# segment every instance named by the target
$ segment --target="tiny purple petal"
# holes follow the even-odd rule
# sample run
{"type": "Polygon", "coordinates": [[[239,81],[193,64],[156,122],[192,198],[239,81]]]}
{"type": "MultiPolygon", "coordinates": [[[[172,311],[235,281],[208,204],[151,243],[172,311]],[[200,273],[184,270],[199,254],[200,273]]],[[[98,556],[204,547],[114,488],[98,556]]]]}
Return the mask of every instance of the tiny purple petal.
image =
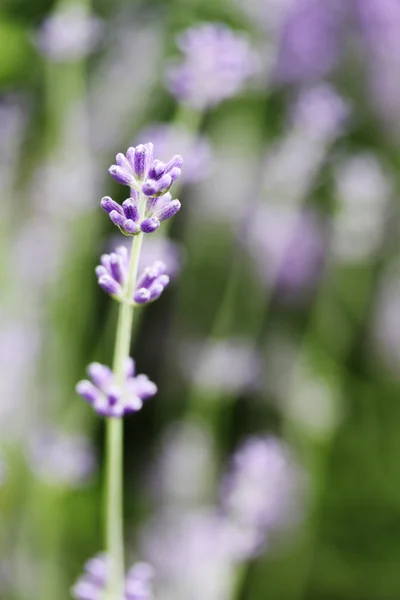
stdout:
{"type": "Polygon", "coordinates": [[[123,226],[126,220],[125,216],[115,210],[112,210],[109,215],[112,222],[119,227],[123,226]]]}
{"type": "Polygon", "coordinates": [[[97,362],[93,362],[87,367],[87,372],[89,376],[95,385],[100,389],[102,389],[109,385],[112,380],[113,375],[111,369],[107,366],[97,362]]]}
{"type": "Polygon", "coordinates": [[[132,381],[135,392],[143,401],[153,396],[157,393],[158,389],[155,383],[149,380],[149,378],[145,375],[141,374],[134,379],[132,381]]]}
{"type": "Polygon", "coordinates": [[[130,166],[130,169],[134,171],[134,167],[135,155],[136,151],[135,147],[129,147],[126,153],[126,158],[130,166]]]}
{"type": "Polygon", "coordinates": [[[108,294],[112,296],[119,296],[122,291],[121,287],[118,282],[109,275],[102,275],[98,281],[100,287],[108,294]]]}
{"type": "Polygon", "coordinates": [[[161,295],[165,287],[158,283],[155,283],[151,286],[150,291],[150,300],[152,301],[158,299],[161,295]]]}
{"type": "Polygon", "coordinates": [[[151,294],[149,290],[145,288],[139,288],[135,293],[133,298],[136,304],[143,304],[147,303],[150,299],[151,294]]]}
{"type": "Polygon", "coordinates": [[[123,153],[119,153],[118,155],[117,153],[116,160],[117,166],[118,166],[129,172],[132,167],[129,161],[124,155],[123,153]]]}
{"type": "Polygon", "coordinates": [[[159,160],[155,160],[149,171],[148,175],[149,179],[153,179],[157,180],[164,174],[166,167],[165,163],[159,160]]]}
{"type": "Polygon", "coordinates": [[[171,171],[175,168],[181,169],[183,165],[183,158],[179,155],[175,155],[167,164],[165,168],[165,173],[171,173],[171,171]]]}
{"type": "Polygon", "coordinates": [[[166,220],[170,218],[176,214],[180,209],[181,208],[181,204],[179,200],[173,200],[164,206],[159,210],[155,213],[154,217],[158,218],[161,221],[166,220]]]}
{"type": "Polygon", "coordinates": [[[101,265],[105,267],[108,273],[109,274],[111,275],[110,256],[109,254],[102,254],[100,258],[101,265]]]}
{"type": "Polygon", "coordinates": [[[161,274],[157,279],[157,284],[164,286],[162,287],[165,288],[169,283],[170,279],[168,275],[166,274],[161,274]]]}
{"type": "Polygon", "coordinates": [[[122,291],[120,284],[116,281],[109,275],[103,275],[98,279],[98,283],[103,290],[107,293],[114,296],[119,296],[122,291]]]}
{"type": "Polygon", "coordinates": [[[107,391],[107,399],[110,406],[112,406],[116,405],[119,401],[121,397],[121,393],[119,388],[117,386],[113,385],[109,387],[107,391]]]}
{"type": "Polygon", "coordinates": [[[123,228],[128,234],[134,234],[139,233],[140,229],[139,225],[132,220],[128,219],[124,221],[123,228]]]}
{"type": "Polygon", "coordinates": [[[127,357],[125,360],[125,366],[124,364],[125,372],[125,376],[126,378],[131,377],[133,377],[135,372],[135,362],[131,357],[127,357]]]}
{"type": "Polygon", "coordinates": [[[181,169],[177,167],[173,167],[169,173],[169,174],[173,183],[175,181],[181,176],[181,169]]]}
{"type": "Polygon", "coordinates": [[[145,233],[151,233],[158,229],[160,225],[160,223],[159,219],[155,217],[151,217],[151,218],[144,220],[141,224],[141,230],[145,233]]]}
{"type": "Polygon", "coordinates": [[[159,274],[157,269],[154,269],[154,267],[147,267],[139,278],[136,285],[137,289],[144,288],[149,288],[154,281],[155,281],[159,274]]]}
{"type": "Polygon", "coordinates": [[[100,396],[100,392],[90,381],[86,380],[82,380],[77,383],[76,388],[76,392],[87,401],[91,404],[96,402],[100,396]]]}
{"type": "Polygon", "coordinates": [[[135,154],[133,166],[135,175],[139,180],[143,180],[146,174],[146,165],[147,161],[148,149],[142,144],[137,146],[135,150],[135,154]]]}
{"type": "Polygon", "coordinates": [[[124,283],[126,275],[122,260],[120,256],[113,252],[110,257],[110,264],[112,277],[120,284],[124,283]]]}
{"type": "Polygon", "coordinates": [[[149,180],[143,184],[142,189],[143,193],[148,196],[153,196],[162,195],[168,191],[172,183],[172,179],[169,174],[165,174],[158,180],[149,180]]]}
{"type": "Polygon", "coordinates": [[[119,183],[123,185],[134,186],[135,180],[132,174],[123,168],[116,165],[112,165],[108,170],[111,176],[119,183]]]}
{"type": "Polygon", "coordinates": [[[103,276],[108,276],[109,274],[105,266],[101,265],[98,265],[95,270],[96,276],[99,278],[103,276]]]}
{"type": "Polygon", "coordinates": [[[110,197],[107,196],[103,198],[102,199],[100,203],[103,210],[109,214],[113,211],[115,211],[121,214],[122,216],[123,212],[122,207],[110,197]]]}
{"type": "Polygon", "coordinates": [[[139,212],[136,201],[132,198],[129,198],[122,203],[122,207],[125,215],[127,219],[134,220],[132,221],[137,222],[139,219],[139,212]]]}

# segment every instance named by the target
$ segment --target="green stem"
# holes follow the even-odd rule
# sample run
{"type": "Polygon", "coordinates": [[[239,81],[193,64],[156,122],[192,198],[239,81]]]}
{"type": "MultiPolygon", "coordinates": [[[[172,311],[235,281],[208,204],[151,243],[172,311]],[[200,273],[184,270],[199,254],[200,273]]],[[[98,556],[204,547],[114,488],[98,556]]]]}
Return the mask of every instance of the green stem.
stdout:
{"type": "MultiPolygon", "coordinates": [[[[108,418],[106,422],[106,459],[105,528],[106,550],[110,566],[110,575],[106,598],[110,600],[118,600],[122,597],[124,577],[123,509],[123,419],[117,418],[108,418]]],[[[117,327],[113,366],[113,371],[117,385],[122,389],[124,384],[125,361],[130,354],[132,332],[133,312],[132,299],[134,292],[143,237],[143,232],[133,237],[128,278],[124,299],[120,304],[117,327]]],[[[140,211],[142,215],[144,209],[145,199],[141,196],[140,203],[140,211]]]]}

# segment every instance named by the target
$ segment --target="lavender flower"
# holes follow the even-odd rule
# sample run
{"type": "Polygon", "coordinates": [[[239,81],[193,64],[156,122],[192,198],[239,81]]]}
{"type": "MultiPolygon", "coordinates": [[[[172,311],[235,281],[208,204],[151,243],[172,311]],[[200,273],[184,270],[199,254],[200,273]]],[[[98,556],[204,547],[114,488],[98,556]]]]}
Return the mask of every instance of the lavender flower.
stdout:
{"type": "Polygon", "coordinates": [[[340,51],[340,27],[342,23],[343,7],[341,1],[331,2],[324,0],[299,0],[293,3],[283,23],[279,40],[277,61],[275,69],[275,76],[279,81],[287,83],[294,83],[317,80],[329,73],[338,62],[340,51]]]}
{"type": "Polygon", "coordinates": [[[103,29],[103,25],[101,20],[88,14],[82,6],[78,5],[68,7],[48,17],[44,22],[37,36],[37,44],[42,53],[47,56],[50,60],[57,62],[66,62],[80,59],[92,52],[98,43],[101,37],[103,29]]]}
{"type": "Polygon", "coordinates": [[[108,213],[111,220],[120,230],[125,235],[131,236],[142,232],[147,233],[151,233],[157,230],[160,226],[161,222],[170,218],[176,214],[180,209],[181,205],[178,199],[172,200],[171,193],[167,193],[158,197],[149,197],[146,202],[144,218],[140,219],[139,206],[139,194],[133,191],[133,196],[123,202],[122,207],[109,197],[104,197],[101,201],[102,208],[108,213]]]}
{"type": "Polygon", "coordinates": [[[281,442],[272,437],[254,437],[247,440],[239,449],[233,457],[231,467],[223,480],[222,489],[222,505],[225,512],[235,522],[249,531],[254,530],[255,551],[259,541],[267,534],[285,523],[293,516],[293,512],[299,500],[299,474],[287,450],[281,442]]]}
{"type": "MultiPolygon", "coordinates": [[[[101,256],[101,265],[96,267],[96,273],[100,287],[115,298],[121,301],[125,298],[128,279],[129,265],[128,251],[125,246],[120,246],[112,254],[105,254],[101,256]]],[[[160,296],[169,282],[169,277],[166,273],[166,265],[161,261],[156,261],[151,267],[147,267],[137,280],[134,294],[131,300],[133,304],[140,305],[146,304],[160,297],[160,296]]]]}
{"type": "Polygon", "coordinates": [[[96,362],[89,365],[87,371],[91,381],[85,379],[77,383],[76,392],[92,405],[95,411],[103,416],[114,417],[121,417],[128,413],[140,410],[143,406],[143,402],[157,393],[157,387],[154,383],[150,381],[146,375],[135,375],[135,364],[132,358],[127,358],[125,365],[125,381],[122,389],[116,382],[114,375],[109,367],[96,362]]]}
{"type": "Polygon", "coordinates": [[[182,176],[185,183],[193,183],[203,179],[209,172],[211,161],[211,147],[207,139],[203,136],[194,136],[192,132],[183,125],[162,123],[153,125],[142,131],[139,136],[142,139],[152,139],[157,154],[164,160],[169,156],[173,155],[178,147],[185,158],[185,169],[182,176]]]}
{"type": "MultiPolygon", "coordinates": [[[[103,553],[97,555],[84,564],[84,573],[77,581],[71,590],[71,594],[75,600],[102,600],[108,579],[108,564],[107,555],[103,553]]],[[[128,572],[125,579],[125,587],[124,592],[120,600],[152,600],[151,584],[153,576],[153,571],[151,565],[141,562],[133,565],[128,572]]]]}
{"type": "Polygon", "coordinates": [[[277,289],[281,296],[290,301],[304,299],[314,289],[319,277],[324,261],[326,242],[324,232],[324,224],[315,212],[282,207],[260,206],[255,212],[251,221],[250,234],[247,240],[247,244],[254,261],[258,276],[261,284],[277,289]]]}
{"type": "Polygon", "coordinates": [[[40,479],[49,484],[74,488],[85,484],[93,473],[96,465],[94,450],[90,442],[86,437],[79,435],[72,435],[50,427],[38,431],[31,439],[28,450],[28,459],[32,472],[40,479]]]}
{"type": "Polygon", "coordinates": [[[181,174],[181,169],[184,161],[180,155],[176,155],[166,163],[159,160],[154,160],[153,153],[153,143],[146,144],[128,148],[126,155],[119,153],[116,157],[116,165],[112,165],[109,169],[109,173],[117,182],[130,187],[132,191],[138,192],[142,191],[147,197],[154,198],[166,194],[169,190],[173,182],[177,180],[181,174]]]}
{"type": "Polygon", "coordinates": [[[245,34],[235,32],[225,25],[217,23],[208,23],[185,30],[178,38],[178,46],[184,55],[183,61],[179,64],[172,66],[167,73],[167,86],[177,99],[188,104],[196,109],[203,110],[209,107],[214,106],[226,99],[232,97],[241,91],[249,77],[254,73],[257,65],[257,59],[245,34]]]}

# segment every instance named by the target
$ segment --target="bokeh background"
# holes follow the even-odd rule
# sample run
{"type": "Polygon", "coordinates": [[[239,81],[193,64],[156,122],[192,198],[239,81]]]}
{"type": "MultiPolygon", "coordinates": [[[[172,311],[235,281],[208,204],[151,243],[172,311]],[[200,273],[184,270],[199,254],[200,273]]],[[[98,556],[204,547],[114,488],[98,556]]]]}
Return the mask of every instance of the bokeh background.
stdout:
{"type": "Polygon", "coordinates": [[[185,159],[183,178],[175,192],[183,206],[171,226],[145,239],[144,261],[166,260],[172,282],[159,301],[137,313],[132,351],[140,371],[148,374],[159,387],[158,395],[125,422],[125,533],[129,560],[148,560],[155,568],[156,600],[197,600],[397,600],[400,596],[400,288],[399,284],[400,10],[399,0],[152,0],[147,2],[120,0],[2,0],[0,11],[0,284],[0,597],[5,600],[66,600],[86,560],[102,549],[104,423],[73,391],[90,360],[111,363],[117,306],[98,288],[94,271],[100,255],[124,241],[98,205],[104,194],[122,202],[128,192],[106,173],[116,154],[137,143],[154,142],[157,156],[165,160],[177,152],[185,159]],[[242,538],[222,549],[217,531],[226,512],[240,521],[242,538]],[[209,25],[191,46],[181,32],[209,23],[233,29],[233,38],[216,42],[209,25]],[[261,522],[243,525],[254,509],[261,522]],[[234,544],[241,546],[239,557],[231,558],[234,544]],[[243,550],[250,535],[252,549],[243,550]]]}

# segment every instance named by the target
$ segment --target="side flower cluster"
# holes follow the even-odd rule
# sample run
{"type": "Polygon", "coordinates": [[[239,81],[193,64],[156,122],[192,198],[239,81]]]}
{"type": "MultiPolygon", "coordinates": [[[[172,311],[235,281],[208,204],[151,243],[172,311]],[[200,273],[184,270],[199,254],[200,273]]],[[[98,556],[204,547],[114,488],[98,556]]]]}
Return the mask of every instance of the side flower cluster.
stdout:
{"type": "Polygon", "coordinates": [[[111,220],[120,230],[125,235],[130,236],[135,235],[141,232],[146,233],[151,233],[158,229],[162,221],[166,220],[175,215],[181,209],[181,204],[178,199],[173,200],[170,193],[148,197],[145,207],[143,216],[140,215],[139,204],[139,193],[131,188],[132,196],[124,201],[121,206],[109,197],[104,197],[101,201],[102,208],[108,213],[111,220]]]}
{"type": "Polygon", "coordinates": [[[127,358],[125,366],[125,381],[122,387],[116,384],[114,375],[109,367],[96,362],[90,364],[87,369],[90,380],[83,380],[77,383],[76,389],[77,393],[93,406],[96,412],[104,416],[111,417],[121,417],[128,413],[137,411],[141,409],[144,401],[155,395],[157,391],[157,386],[145,375],[141,374],[135,376],[135,364],[132,358],[127,358]]]}
{"type": "MultiPolygon", "coordinates": [[[[107,583],[108,577],[108,564],[107,555],[103,554],[98,554],[84,564],[84,573],[79,578],[71,590],[71,594],[75,600],[102,600],[107,583]]],[[[152,600],[153,598],[151,587],[153,576],[153,569],[148,563],[140,562],[133,565],[129,570],[126,576],[124,592],[120,600],[152,600]]]]}
{"type": "MultiPolygon", "coordinates": [[[[125,298],[125,291],[128,280],[129,262],[128,252],[126,247],[122,246],[117,248],[115,252],[101,256],[101,264],[96,267],[96,274],[98,278],[98,282],[101,288],[116,299],[122,302],[125,298]]],[[[139,277],[137,281],[135,291],[133,297],[129,299],[135,305],[142,305],[153,301],[160,297],[160,296],[169,282],[169,277],[166,273],[167,268],[164,262],[160,261],[156,261],[151,267],[147,267],[139,277]]]]}

